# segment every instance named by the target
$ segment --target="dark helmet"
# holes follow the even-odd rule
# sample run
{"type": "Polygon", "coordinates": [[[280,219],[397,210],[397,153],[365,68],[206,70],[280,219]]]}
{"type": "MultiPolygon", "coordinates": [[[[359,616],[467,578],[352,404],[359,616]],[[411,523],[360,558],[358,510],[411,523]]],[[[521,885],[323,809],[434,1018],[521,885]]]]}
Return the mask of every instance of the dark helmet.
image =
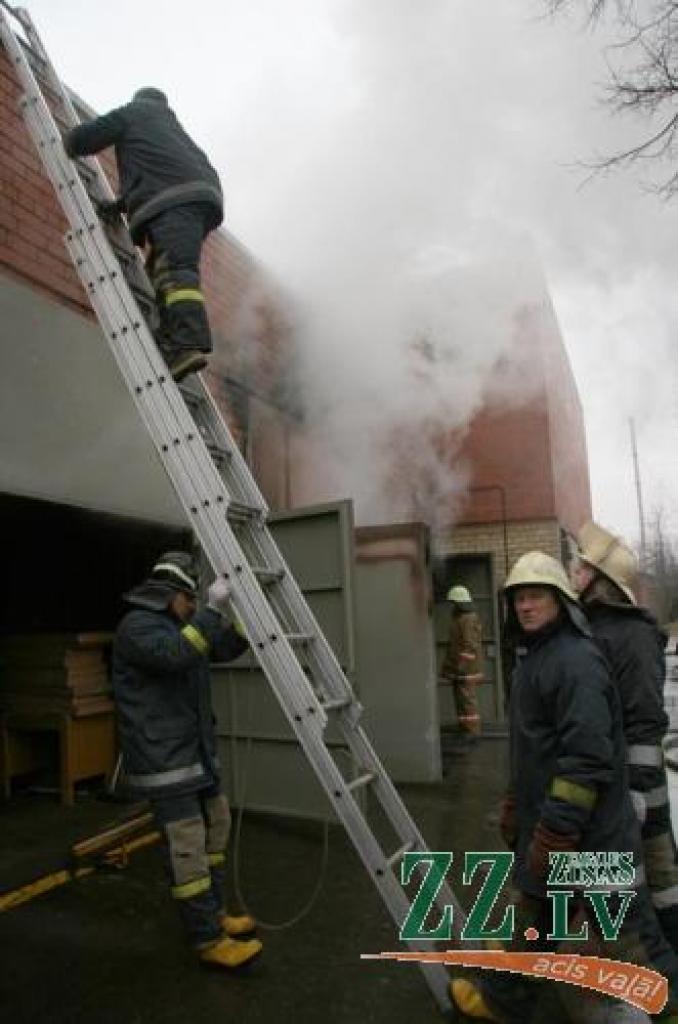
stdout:
{"type": "Polygon", "coordinates": [[[140,585],[134,588],[123,597],[127,602],[149,610],[158,611],[164,610],[178,591],[193,597],[197,596],[199,581],[199,573],[193,557],[187,552],[165,552],[154,565],[148,578],[140,585]]]}
{"type": "Polygon", "coordinates": [[[133,102],[141,101],[157,103],[168,106],[168,98],[162,91],[154,87],[143,87],[135,92],[132,98],[133,102]]]}

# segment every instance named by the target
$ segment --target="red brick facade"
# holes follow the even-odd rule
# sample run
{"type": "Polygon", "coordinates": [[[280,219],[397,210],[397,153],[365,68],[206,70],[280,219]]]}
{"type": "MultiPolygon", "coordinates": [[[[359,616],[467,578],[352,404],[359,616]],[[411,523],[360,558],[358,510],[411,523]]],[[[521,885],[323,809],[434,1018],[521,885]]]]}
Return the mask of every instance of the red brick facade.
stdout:
{"type": "MultiPolygon", "coordinates": [[[[460,455],[471,468],[468,497],[459,522],[463,524],[495,522],[504,515],[510,521],[554,519],[565,529],[574,534],[591,515],[591,500],[583,413],[573,375],[549,299],[524,311],[518,320],[519,346],[515,358],[520,375],[524,374],[529,393],[522,399],[502,398],[500,387],[493,402],[485,406],[473,420],[461,446],[460,455]]],[[[502,364],[495,375],[500,386],[507,367],[502,364]]]]}
{"type": "Polygon", "coordinates": [[[0,144],[2,148],[0,171],[0,264],[4,270],[28,281],[34,286],[83,312],[92,315],[89,303],[81,287],[63,243],[67,223],[56,198],[51,184],[42,171],[42,166],[19,111],[18,102],[21,91],[4,50],[0,48],[0,144]]]}

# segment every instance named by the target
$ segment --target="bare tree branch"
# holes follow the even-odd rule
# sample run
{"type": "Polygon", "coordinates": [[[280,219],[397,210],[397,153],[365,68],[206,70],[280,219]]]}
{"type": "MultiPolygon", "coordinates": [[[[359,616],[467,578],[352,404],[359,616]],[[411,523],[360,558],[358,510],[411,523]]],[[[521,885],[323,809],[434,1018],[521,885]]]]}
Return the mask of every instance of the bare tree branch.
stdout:
{"type": "Polygon", "coordinates": [[[674,166],[678,158],[678,0],[580,0],[544,0],[547,10],[554,16],[583,5],[589,26],[595,28],[605,16],[617,27],[620,39],[606,48],[609,82],[604,91],[603,100],[615,114],[635,114],[651,123],[646,136],[634,145],[584,164],[593,174],[646,161],[654,163],[655,180],[648,185],[650,189],[665,198],[672,198],[678,191],[678,171],[674,166]]]}

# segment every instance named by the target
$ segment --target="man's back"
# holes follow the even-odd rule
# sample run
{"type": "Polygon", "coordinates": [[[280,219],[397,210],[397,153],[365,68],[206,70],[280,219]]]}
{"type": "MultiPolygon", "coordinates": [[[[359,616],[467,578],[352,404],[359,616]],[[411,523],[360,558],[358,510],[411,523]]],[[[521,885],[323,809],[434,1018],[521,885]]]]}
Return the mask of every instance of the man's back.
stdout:
{"type": "Polygon", "coordinates": [[[618,607],[599,602],[591,602],[584,605],[594,636],[607,660],[620,693],[623,711],[626,743],[660,743],[669,725],[663,702],[664,669],[663,638],[653,618],[643,609],[631,606],[618,607]]]}
{"type": "Polygon", "coordinates": [[[223,214],[223,199],[218,176],[205,154],[182,127],[163,94],[155,90],[142,90],[157,95],[149,98],[135,98],[129,103],[71,130],[66,137],[65,146],[69,155],[91,155],[111,146],[115,146],[120,182],[120,192],[130,219],[130,228],[133,234],[137,228],[159,212],[186,202],[203,202],[214,204],[214,226],[221,222],[223,214]]]}

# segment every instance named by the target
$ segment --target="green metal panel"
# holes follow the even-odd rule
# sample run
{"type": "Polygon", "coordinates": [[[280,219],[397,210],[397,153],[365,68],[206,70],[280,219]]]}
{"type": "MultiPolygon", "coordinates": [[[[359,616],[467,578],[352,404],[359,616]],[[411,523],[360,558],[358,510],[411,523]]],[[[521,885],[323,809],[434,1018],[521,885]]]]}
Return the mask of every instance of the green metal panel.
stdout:
{"type": "MultiPolygon", "coordinates": [[[[213,704],[217,718],[220,756],[226,789],[234,802],[256,810],[312,818],[334,818],[333,812],[268,683],[252,655],[247,654],[228,666],[213,669],[213,704]]],[[[355,666],[353,566],[353,527],[351,502],[344,501],[272,515],[269,524],[273,536],[344,670],[353,682],[355,666]]],[[[349,778],[351,768],[346,762],[348,754],[328,727],[327,741],[349,778]]]]}
{"type": "Polygon", "coordinates": [[[431,782],[441,779],[440,736],[435,656],[431,615],[431,577],[428,556],[428,532],[422,524],[398,524],[357,531],[356,602],[357,672],[366,730],[387,771],[396,782],[431,782]]]}

